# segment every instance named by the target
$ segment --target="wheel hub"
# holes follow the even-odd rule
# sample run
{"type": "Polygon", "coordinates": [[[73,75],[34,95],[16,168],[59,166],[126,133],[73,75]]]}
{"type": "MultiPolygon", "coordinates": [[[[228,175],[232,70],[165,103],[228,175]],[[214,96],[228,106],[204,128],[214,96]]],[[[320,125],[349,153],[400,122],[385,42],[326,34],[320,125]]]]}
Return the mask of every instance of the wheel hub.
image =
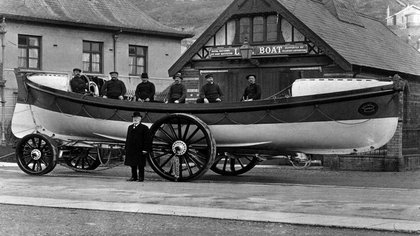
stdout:
{"type": "Polygon", "coordinates": [[[36,149],[35,149],[31,151],[31,156],[33,160],[39,160],[41,158],[42,154],[40,150],[36,149]]]}
{"type": "Polygon", "coordinates": [[[176,141],[172,144],[172,149],[173,153],[175,153],[177,155],[181,155],[185,154],[187,150],[187,146],[186,143],[180,140],[176,141]]]}

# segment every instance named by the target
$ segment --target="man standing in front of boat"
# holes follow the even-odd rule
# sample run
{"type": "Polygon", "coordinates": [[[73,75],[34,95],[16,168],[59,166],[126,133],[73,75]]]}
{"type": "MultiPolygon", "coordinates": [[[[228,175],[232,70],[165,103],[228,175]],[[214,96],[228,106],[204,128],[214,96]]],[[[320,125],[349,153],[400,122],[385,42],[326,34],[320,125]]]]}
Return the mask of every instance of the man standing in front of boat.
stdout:
{"type": "Polygon", "coordinates": [[[205,76],[207,84],[206,82],[205,86],[204,84],[200,90],[200,96],[197,100],[197,103],[212,103],[221,102],[222,100],[223,94],[218,84],[214,83],[214,79],[212,74],[208,74],[205,76]]]}
{"type": "Polygon", "coordinates": [[[126,88],[124,82],[118,79],[118,72],[113,71],[115,72],[110,72],[111,80],[106,81],[102,87],[101,90],[101,95],[105,98],[118,99],[123,100],[126,92],[126,88]]]}
{"type": "Polygon", "coordinates": [[[249,84],[245,89],[243,96],[242,95],[241,101],[252,101],[261,99],[261,89],[260,85],[256,84],[255,79],[256,81],[256,76],[251,74],[252,75],[249,75],[245,78],[248,80],[249,84]]]}
{"type": "Polygon", "coordinates": [[[135,181],[144,182],[144,169],[146,162],[146,158],[148,153],[151,149],[151,137],[149,129],[145,124],[141,124],[142,116],[139,112],[134,112],[132,116],[133,122],[128,128],[127,133],[125,145],[125,157],[124,164],[131,167],[131,178],[126,181],[135,181]],[[138,175],[136,174],[138,169],[138,175]]]}

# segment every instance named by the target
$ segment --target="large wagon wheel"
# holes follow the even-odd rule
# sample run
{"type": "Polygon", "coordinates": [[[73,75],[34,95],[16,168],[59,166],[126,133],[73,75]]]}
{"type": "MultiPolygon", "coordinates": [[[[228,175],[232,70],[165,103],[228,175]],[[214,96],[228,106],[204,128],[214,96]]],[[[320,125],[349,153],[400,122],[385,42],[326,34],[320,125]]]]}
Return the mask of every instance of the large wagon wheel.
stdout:
{"type": "Polygon", "coordinates": [[[21,170],[28,174],[33,175],[43,175],[48,173],[53,170],[56,165],[58,152],[57,146],[53,140],[47,136],[42,134],[30,134],[23,137],[18,143],[16,149],[16,155],[17,163],[21,170]]]}
{"type": "Polygon", "coordinates": [[[68,166],[77,171],[80,170],[93,170],[97,168],[101,163],[100,158],[99,160],[98,150],[95,148],[94,148],[75,147],[70,149],[67,153],[63,154],[63,158],[68,166]]]}
{"type": "Polygon", "coordinates": [[[212,171],[221,175],[228,176],[235,176],[246,173],[254,167],[259,162],[259,158],[254,154],[239,154],[224,152],[222,153],[218,153],[215,162],[211,168],[212,171]]]}
{"type": "Polygon", "coordinates": [[[199,178],[212,166],[216,155],[216,143],[207,125],[197,117],[187,114],[171,114],[155,122],[151,128],[151,133],[153,141],[152,146],[152,152],[148,159],[151,166],[155,172],[164,178],[173,181],[187,181],[199,178]]]}

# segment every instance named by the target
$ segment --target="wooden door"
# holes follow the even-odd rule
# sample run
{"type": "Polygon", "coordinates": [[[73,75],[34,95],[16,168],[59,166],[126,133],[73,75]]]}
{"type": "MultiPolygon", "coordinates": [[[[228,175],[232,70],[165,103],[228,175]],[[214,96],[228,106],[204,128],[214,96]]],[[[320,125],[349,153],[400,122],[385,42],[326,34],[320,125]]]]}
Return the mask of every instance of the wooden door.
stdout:
{"type": "Polygon", "coordinates": [[[299,72],[295,71],[287,71],[276,69],[267,69],[261,72],[262,80],[261,86],[262,92],[262,98],[265,98],[270,96],[286,88],[290,85],[297,79],[299,78],[299,72]]]}
{"type": "MultiPolygon", "coordinates": [[[[261,86],[262,94],[262,98],[268,97],[280,91],[288,86],[293,83],[293,81],[299,78],[299,73],[294,71],[284,70],[286,69],[266,68],[253,68],[251,69],[231,69],[227,72],[212,73],[214,77],[214,82],[218,84],[224,94],[224,101],[229,102],[233,102],[240,101],[241,98],[245,89],[248,85],[248,81],[246,80],[246,76],[251,74],[256,75],[256,82],[261,86]]],[[[205,74],[200,75],[200,87],[206,83],[205,74]]]]}

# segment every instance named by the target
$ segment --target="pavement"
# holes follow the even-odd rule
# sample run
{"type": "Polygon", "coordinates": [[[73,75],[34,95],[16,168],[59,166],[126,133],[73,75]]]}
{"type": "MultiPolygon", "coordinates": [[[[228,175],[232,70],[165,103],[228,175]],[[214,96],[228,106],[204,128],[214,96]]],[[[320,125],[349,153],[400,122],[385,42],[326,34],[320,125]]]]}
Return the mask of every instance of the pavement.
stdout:
{"type": "Polygon", "coordinates": [[[125,182],[129,171],[127,167],[121,166],[106,170],[87,173],[75,172],[58,165],[50,174],[43,176],[30,176],[25,174],[13,163],[1,162],[0,167],[0,204],[6,204],[96,210],[210,218],[320,226],[378,230],[413,233],[420,233],[420,171],[404,172],[359,172],[345,171],[341,172],[331,171],[319,167],[302,170],[296,170],[291,167],[259,165],[243,176],[235,177],[218,176],[210,171],[199,180],[193,182],[179,183],[165,181],[151,171],[146,172],[146,182],[125,182]]]}

